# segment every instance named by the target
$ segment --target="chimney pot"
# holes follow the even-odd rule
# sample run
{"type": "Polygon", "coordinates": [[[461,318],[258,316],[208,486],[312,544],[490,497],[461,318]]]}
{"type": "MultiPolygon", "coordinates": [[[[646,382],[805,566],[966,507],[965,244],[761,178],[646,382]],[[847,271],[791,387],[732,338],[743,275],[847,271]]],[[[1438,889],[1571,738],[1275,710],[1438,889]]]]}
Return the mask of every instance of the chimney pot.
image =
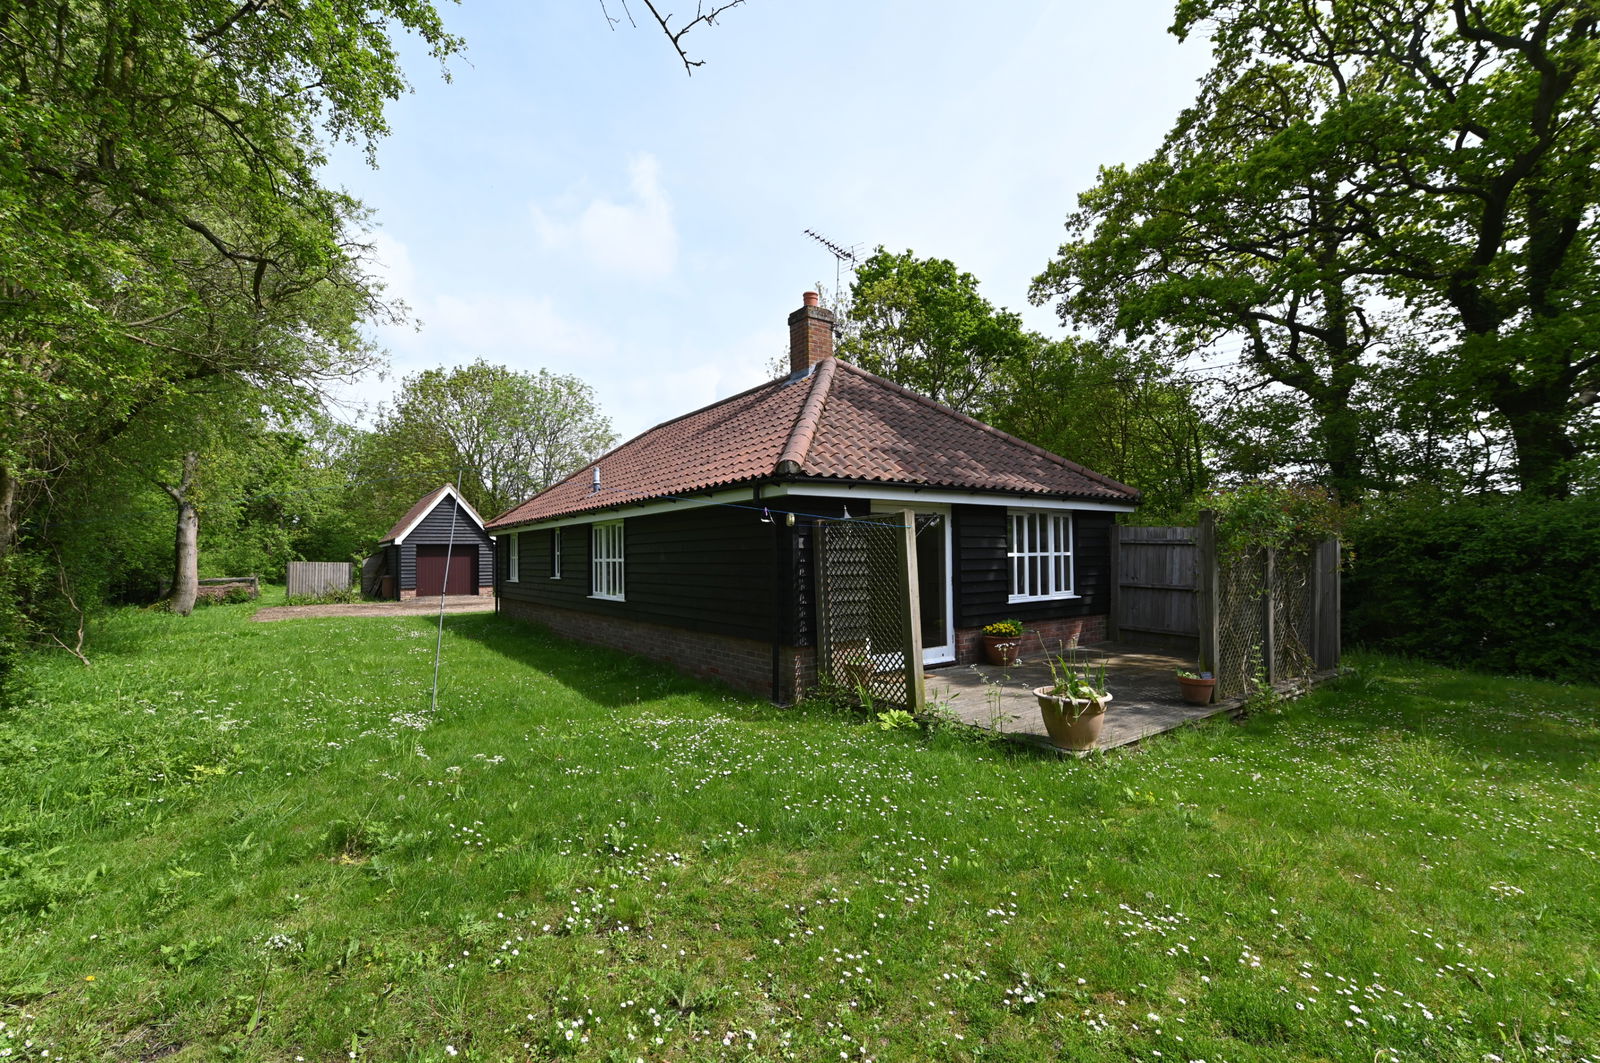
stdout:
{"type": "Polygon", "coordinates": [[[818,293],[809,290],[803,294],[803,306],[789,314],[791,370],[794,375],[805,375],[819,362],[833,356],[833,327],[836,315],[830,310],[820,307],[818,293]]]}

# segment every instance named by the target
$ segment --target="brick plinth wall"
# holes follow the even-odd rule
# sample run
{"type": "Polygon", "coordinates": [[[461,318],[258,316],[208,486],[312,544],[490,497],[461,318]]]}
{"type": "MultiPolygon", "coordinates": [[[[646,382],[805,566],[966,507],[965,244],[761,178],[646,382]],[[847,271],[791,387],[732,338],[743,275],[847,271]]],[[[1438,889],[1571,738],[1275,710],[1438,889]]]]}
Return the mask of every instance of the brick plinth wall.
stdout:
{"type": "MultiPolygon", "coordinates": [[[[1041,650],[1052,653],[1061,652],[1069,640],[1075,637],[1083,645],[1104,641],[1106,637],[1106,615],[1096,615],[1086,617],[1025,622],[1021,653],[1026,657],[1038,655],[1041,650]]],[[[981,663],[985,660],[980,628],[956,629],[956,645],[957,663],[981,663]]]]}
{"type": "MultiPolygon", "coordinates": [[[[690,675],[720,681],[741,691],[765,698],[772,697],[772,662],[770,642],[700,632],[502,598],[499,611],[504,615],[538,624],[559,635],[628,652],[666,663],[690,675]]],[[[816,683],[816,661],[812,647],[780,647],[779,703],[788,704],[816,683]]]]}
{"type": "MultiPolygon", "coordinates": [[[[398,595],[400,600],[410,600],[418,597],[418,592],[414,589],[400,589],[398,595]]],[[[485,597],[491,597],[495,594],[493,585],[484,585],[477,588],[477,595],[485,597]]]]}

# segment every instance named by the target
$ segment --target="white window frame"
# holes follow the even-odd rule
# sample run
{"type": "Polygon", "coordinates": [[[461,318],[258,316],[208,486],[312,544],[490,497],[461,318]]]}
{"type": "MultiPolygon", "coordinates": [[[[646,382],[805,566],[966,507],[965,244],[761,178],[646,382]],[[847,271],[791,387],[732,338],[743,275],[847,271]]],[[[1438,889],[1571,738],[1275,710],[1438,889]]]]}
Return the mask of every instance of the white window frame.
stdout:
{"type": "Polygon", "coordinates": [[[1074,526],[1071,513],[1056,510],[1007,509],[1008,603],[1070,599],[1080,597],[1075,591],[1074,526]]]}
{"type": "Polygon", "coordinates": [[[508,551],[507,582],[519,582],[519,534],[514,532],[509,537],[508,551]]]}
{"type": "Polygon", "coordinates": [[[591,593],[589,597],[602,600],[625,601],[624,565],[625,553],[624,520],[604,522],[591,524],[591,593]]]}
{"type": "Polygon", "coordinates": [[[562,579],[562,530],[559,526],[551,529],[551,568],[550,579],[557,580],[562,579]]]}

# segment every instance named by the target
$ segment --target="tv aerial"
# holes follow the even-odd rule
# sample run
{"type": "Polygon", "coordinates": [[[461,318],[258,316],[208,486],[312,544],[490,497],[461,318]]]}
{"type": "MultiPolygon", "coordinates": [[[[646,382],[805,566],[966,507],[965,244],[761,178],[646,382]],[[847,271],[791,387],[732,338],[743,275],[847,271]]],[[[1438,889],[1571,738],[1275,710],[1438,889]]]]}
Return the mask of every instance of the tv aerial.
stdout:
{"type": "Polygon", "coordinates": [[[804,230],[804,234],[827,249],[836,258],[836,273],[834,295],[836,302],[840,297],[842,271],[847,261],[852,272],[859,264],[860,260],[857,252],[861,245],[857,244],[845,246],[831,240],[810,228],[804,230]]]}

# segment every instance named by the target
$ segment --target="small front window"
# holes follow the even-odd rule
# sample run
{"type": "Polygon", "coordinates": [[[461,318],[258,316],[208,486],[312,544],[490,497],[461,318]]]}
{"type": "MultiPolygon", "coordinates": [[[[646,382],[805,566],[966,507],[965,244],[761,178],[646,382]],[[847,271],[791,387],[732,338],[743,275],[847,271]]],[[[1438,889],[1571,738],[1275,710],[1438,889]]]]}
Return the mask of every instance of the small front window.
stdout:
{"type": "Polygon", "coordinates": [[[551,566],[550,579],[560,579],[562,575],[562,529],[558,527],[551,530],[551,566]]]}
{"type": "Polygon", "coordinates": [[[1063,512],[1008,510],[1008,558],[1010,574],[1008,602],[1018,602],[1074,597],[1073,534],[1071,514],[1063,512]]]}
{"type": "Polygon", "coordinates": [[[519,549],[517,533],[511,533],[508,537],[508,547],[507,582],[519,582],[519,549]]]}
{"type": "Polygon", "coordinates": [[[618,521],[592,525],[591,570],[592,597],[619,601],[624,600],[624,522],[618,521]]]}

